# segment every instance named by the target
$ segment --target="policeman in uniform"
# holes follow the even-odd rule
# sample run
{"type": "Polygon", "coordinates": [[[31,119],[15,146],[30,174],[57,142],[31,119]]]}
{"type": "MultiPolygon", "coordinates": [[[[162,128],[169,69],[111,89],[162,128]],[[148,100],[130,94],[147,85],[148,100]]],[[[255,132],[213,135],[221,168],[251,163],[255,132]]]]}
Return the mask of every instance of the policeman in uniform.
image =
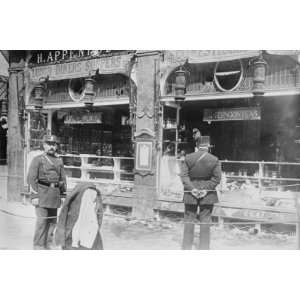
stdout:
{"type": "Polygon", "coordinates": [[[211,213],[214,205],[218,200],[217,194],[215,190],[216,186],[220,183],[221,177],[221,168],[218,158],[208,152],[210,146],[207,138],[202,136],[198,129],[193,129],[193,137],[196,144],[195,152],[187,155],[183,163],[181,173],[181,178],[184,188],[184,204],[185,208],[184,217],[184,233],[182,245],[182,250],[187,250],[192,249],[194,237],[194,228],[197,221],[197,213],[199,209],[199,221],[207,224],[201,224],[200,226],[199,249],[209,249],[210,235],[210,225],[206,223],[211,222],[211,213]]]}
{"type": "Polygon", "coordinates": [[[53,135],[45,135],[43,141],[44,153],[37,156],[33,159],[29,167],[27,180],[30,188],[32,203],[35,207],[36,214],[37,218],[36,223],[33,243],[34,249],[51,249],[52,245],[54,228],[56,224],[57,210],[61,205],[61,195],[66,192],[66,177],[62,160],[58,158],[56,153],[57,149],[58,141],[57,137],[53,135]]]}

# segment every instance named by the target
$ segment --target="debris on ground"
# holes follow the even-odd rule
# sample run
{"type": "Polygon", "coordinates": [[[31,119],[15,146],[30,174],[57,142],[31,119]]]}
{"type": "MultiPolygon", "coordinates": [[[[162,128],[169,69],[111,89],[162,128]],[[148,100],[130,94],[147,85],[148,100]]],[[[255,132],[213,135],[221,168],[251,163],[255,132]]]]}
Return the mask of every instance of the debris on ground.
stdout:
{"type": "MultiPolygon", "coordinates": [[[[134,219],[127,216],[104,216],[103,223],[101,230],[105,249],[110,250],[116,249],[120,250],[124,249],[128,250],[132,249],[139,250],[179,250],[181,246],[184,224],[183,220],[162,217],[158,220],[155,219],[143,220],[134,219]]],[[[288,228],[289,232],[277,231],[278,227],[267,227],[263,229],[255,234],[250,233],[254,225],[237,225],[225,223],[223,227],[215,225],[211,226],[211,249],[218,249],[222,250],[229,249],[233,250],[238,249],[296,249],[296,239],[295,235],[290,233],[295,229],[288,228]]],[[[7,209],[12,210],[18,214],[26,215],[34,217],[25,219],[3,214],[0,218],[0,249],[32,249],[32,238],[35,222],[33,206],[26,206],[19,204],[10,204],[7,209]]],[[[198,242],[199,230],[199,225],[195,225],[195,242],[198,242]]]]}

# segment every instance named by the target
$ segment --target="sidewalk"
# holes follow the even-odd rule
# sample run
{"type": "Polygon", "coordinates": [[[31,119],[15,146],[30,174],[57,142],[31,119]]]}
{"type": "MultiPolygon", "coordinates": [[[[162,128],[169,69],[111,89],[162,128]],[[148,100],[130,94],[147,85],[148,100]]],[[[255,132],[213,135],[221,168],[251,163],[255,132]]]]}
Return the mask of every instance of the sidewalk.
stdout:
{"type": "MultiPolygon", "coordinates": [[[[179,250],[181,245],[183,226],[182,222],[175,222],[165,219],[160,222],[149,223],[141,221],[129,221],[123,218],[107,216],[104,216],[103,225],[101,229],[105,250],[179,250]]],[[[257,250],[296,249],[296,237],[283,234],[268,234],[264,233],[255,235],[251,235],[246,231],[240,230],[237,228],[221,228],[214,226],[212,229],[211,249],[222,250],[257,250]]],[[[21,203],[1,203],[0,208],[28,218],[22,218],[17,216],[13,216],[0,212],[0,249],[6,249],[11,250],[18,249],[23,250],[32,249],[32,241],[35,221],[34,216],[34,208],[30,205],[25,205],[21,203]]],[[[198,232],[194,235],[198,236],[198,232]]]]}
{"type": "MultiPolygon", "coordinates": [[[[104,217],[104,219],[101,231],[105,249],[110,250],[139,250],[180,249],[180,234],[177,236],[177,230],[171,229],[164,229],[159,226],[154,227],[144,226],[146,224],[134,222],[134,224],[118,217],[104,217]]],[[[35,221],[34,208],[30,205],[25,205],[21,203],[8,203],[0,205],[0,208],[13,213],[17,216],[6,214],[0,211],[0,249],[4,249],[13,250],[17,249],[24,250],[28,250],[32,249],[32,243],[35,221]],[[19,216],[25,216],[23,218],[19,216]]]]}
{"type": "MultiPolygon", "coordinates": [[[[183,222],[175,222],[170,219],[164,219],[160,222],[129,221],[124,218],[108,216],[104,216],[103,224],[101,230],[104,243],[104,248],[108,250],[180,250],[183,230],[183,222]]],[[[11,250],[18,249],[23,250],[32,249],[32,242],[35,223],[35,218],[34,207],[29,204],[23,204],[20,202],[7,202],[7,193],[6,189],[7,177],[7,170],[6,166],[0,166],[0,208],[21,216],[15,216],[4,213],[0,211],[0,249],[7,249],[11,250]]],[[[230,228],[226,227],[222,229],[216,226],[212,227],[211,242],[211,249],[228,250],[267,249],[267,250],[284,249],[296,249],[296,237],[285,234],[269,234],[263,233],[255,235],[251,235],[247,231],[236,228],[230,228]]],[[[194,236],[198,236],[199,227],[194,236]]]]}
{"type": "Polygon", "coordinates": [[[0,165],[0,205],[2,200],[3,202],[6,198],[7,200],[7,166],[0,165]]]}

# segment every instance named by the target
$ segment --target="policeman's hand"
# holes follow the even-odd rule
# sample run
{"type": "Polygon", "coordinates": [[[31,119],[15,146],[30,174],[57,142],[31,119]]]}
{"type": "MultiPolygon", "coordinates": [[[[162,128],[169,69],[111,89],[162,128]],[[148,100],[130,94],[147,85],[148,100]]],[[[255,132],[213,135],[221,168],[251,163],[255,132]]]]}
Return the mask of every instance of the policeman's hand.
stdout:
{"type": "Polygon", "coordinates": [[[32,198],[31,201],[32,205],[37,206],[38,206],[39,203],[39,199],[37,198],[32,198]]]}
{"type": "Polygon", "coordinates": [[[195,188],[194,189],[193,188],[191,192],[192,194],[195,198],[198,198],[199,190],[195,188]]]}
{"type": "Polygon", "coordinates": [[[207,191],[205,190],[199,190],[198,197],[198,199],[200,199],[206,196],[207,195],[207,191]]]}

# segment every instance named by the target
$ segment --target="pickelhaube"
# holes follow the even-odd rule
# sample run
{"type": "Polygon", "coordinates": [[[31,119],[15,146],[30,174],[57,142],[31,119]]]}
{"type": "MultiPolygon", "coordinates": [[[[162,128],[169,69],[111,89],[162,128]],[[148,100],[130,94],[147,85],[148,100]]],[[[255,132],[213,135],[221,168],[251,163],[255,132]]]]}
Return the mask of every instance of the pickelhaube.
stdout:
{"type": "Polygon", "coordinates": [[[45,135],[43,138],[43,142],[46,143],[46,142],[50,142],[58,144],[59,142],[58,138],[56,137],[58,136],[52,135],[45,135]]]}

